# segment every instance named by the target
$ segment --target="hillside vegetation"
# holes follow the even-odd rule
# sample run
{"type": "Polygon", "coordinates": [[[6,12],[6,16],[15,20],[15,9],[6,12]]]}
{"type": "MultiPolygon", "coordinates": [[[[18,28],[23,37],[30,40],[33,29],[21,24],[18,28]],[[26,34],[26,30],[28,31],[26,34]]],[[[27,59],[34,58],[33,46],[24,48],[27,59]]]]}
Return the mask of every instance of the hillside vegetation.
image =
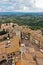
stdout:
{"type": "Polygon", "coordinates": [[[7,16],[9,15],[1,16],[0,17],[0,27],[2,23],[10,23],[11,22],[16,23],[20,25],[26,25],[32,29],[34,30],[41,29],[43,30],[43,15],[32,15],[24,14],[26,15],[17,16],[11,15],[7,16]]]}

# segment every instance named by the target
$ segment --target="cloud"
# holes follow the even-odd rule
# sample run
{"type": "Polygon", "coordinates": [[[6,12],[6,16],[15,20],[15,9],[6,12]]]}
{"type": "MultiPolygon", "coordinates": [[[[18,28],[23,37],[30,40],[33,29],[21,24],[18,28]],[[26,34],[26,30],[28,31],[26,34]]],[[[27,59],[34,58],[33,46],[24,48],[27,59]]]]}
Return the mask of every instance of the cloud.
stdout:
{"type": "Polygon", "coordinates": [[[0,12],[8,11],[13,12],[15,11],[20,12],[43,12],[43,0],[0,0],[0,12]]]}
{"type": "Polygon", "coordinates": [[[39,8],[43,9],[43,0],[36,0],[36,4],[35,2],[37,8],[39,8]]]}

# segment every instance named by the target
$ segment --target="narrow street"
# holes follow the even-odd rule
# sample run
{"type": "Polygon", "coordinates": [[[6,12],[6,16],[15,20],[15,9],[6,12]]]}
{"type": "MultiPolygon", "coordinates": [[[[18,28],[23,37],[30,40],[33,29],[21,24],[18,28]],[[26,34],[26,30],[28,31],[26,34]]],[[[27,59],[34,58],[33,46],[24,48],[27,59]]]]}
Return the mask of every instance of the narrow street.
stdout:
{"type": "Polygon", "coordinates": [[[31,42],[32,41],[23,39],[21,43],[24,43],[26,47],[34,48],[35,51],[40,51],[40,47],[36,44],[35,43],[31,43],[31,42]]]}

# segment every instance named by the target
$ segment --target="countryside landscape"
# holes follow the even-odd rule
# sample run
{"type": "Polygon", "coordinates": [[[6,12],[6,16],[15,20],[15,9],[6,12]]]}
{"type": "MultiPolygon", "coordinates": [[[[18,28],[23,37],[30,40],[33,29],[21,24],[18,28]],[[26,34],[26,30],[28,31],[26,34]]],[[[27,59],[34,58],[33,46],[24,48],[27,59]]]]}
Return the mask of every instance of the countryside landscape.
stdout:
{"type": "Polygon", "coordinates": [[[9,12],[11,13],[7,12],[5,12],[2,14],[1,12],[0,17],[0,65],[43,65],[43,61],[42,63],[43,59],[43,13],[24,13],[20,12],[22,13],[16,12],[18,13],[14,12],[9,12]]]}
{"type": "Polygon", "coordinates": [[[43,0],[0,0],[0,65],[43,65],[43,0]]]}

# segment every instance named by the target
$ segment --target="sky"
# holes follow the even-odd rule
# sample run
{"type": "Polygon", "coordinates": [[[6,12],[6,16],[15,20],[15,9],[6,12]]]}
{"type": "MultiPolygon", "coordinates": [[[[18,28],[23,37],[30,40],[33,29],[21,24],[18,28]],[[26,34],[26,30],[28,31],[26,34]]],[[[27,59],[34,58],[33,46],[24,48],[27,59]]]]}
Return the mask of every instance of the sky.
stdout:
{"type": "Polygon", "coordinates": [[[0,0],[0,12],[43,12],[43,0],[0,0]]]}

